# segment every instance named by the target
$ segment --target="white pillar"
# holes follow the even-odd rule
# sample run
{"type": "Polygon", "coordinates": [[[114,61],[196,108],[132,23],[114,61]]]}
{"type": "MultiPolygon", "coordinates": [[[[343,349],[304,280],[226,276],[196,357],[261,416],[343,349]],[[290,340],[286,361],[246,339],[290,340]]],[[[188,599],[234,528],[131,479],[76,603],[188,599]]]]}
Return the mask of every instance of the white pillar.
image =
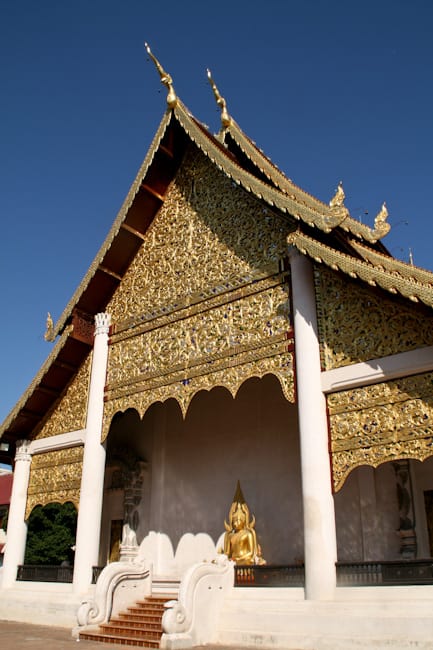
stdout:
{"type": "Polygon", "coordinates": [[[312,265],[308,259],[292,249],[290,255],[295,347],[297,397],[300,438],[304,532],[305,574],[305,598],[311,600],[328,600],[334,598],[336,585],[336,564],[337,556],[334,503],[331,484],[330,455],[328,445],[328,429],[325,397],[321,385],[321,370],[314,285],[312,265]]]}
{"type": "Polygon", "coordinates": [[[105,313],[95,315],[95,333],[92,365],[89,392],[82,474],[77,528],[73,583],[74,591],[78,593],[86,593],[92,581],[92,567],[98,565],[105,466],[105,447],[101,442],[104,401],[104,390],[105,386],[108,355],[108,338],[110,322],[110,315],[105,313]]]}
{"type": "Polygon", "coordinates": [[[4,559],[2,587],[5,588],[12,586],[16,579],[18,566],[23,564],[24,560],[27,532],[27,525],[25,521],[25,516],[31,461],[31,455],[29,451],[30,442],[26,440],[19,440],[16,444],[16,451],[11,498],[8,519],[6,543],[4,559]]]}

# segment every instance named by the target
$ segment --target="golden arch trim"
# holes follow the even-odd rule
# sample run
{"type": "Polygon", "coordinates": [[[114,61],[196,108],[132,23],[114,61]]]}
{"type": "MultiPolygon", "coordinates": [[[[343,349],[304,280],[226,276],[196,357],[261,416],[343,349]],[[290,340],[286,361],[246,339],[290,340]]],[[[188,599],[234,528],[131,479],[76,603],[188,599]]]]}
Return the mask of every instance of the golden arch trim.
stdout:
{"type": "Polygon", "coordinates": [[[338,491],[342,486],[349,473],[356,467],[363,465],[377,466],[387,461],[408,458],[416,459],[421,461],[433,455],[433,373],[422,374],[333,394],[327,397],[329,416],[334,490],[338,491]]]}
{"type": "Polygon", "coordinates": [[[415,459],[421,461],[425,460],[433,455],[433,435],[424,438],[406,441],[402,444],[397,442],[384,445],[379,448],[374,447],[344,451],[332,454],[333,485],[335,492],[339,491],[343,486],[350,473],[356,468],[365,465],[370,466],[375,468],[382,464],[387,462],[405,459],[415,459]]]}
{"type": "Polygon", "coordinates": [[[184,418],[194,395],[203,390],[209,391],[213,388],[220,386],[226,388],[234,398],[240,387],[247,379],[254,377],[262,377],[268,374],[273,374],[278,378],[285,398],[293,404],[295,400],[294,393],[293,352],[287,350],[287,342],[285,343],[286,351],[257,359],[257,353],[255,353],[255,359],[242,364],[223,368],[207,374],[180,379],[173,383],[147,387],[134,394],[129,394],[108,400],[105,405],[102,441],[106,439],[111,421],[116,412],[123,412],[130,408],[137,410],[141,418],[152,403],[161,402],[174,398],[178,403],[184,418]]]}
{"type": "Polygon", "coordinates": [[[54,451],[34,456],[32,460],[27,498],[25,519],[27,520],[33,508],[37,505],[45,505],[52,502],[64,503],[70,501],[78,508],[79,504],[83,454],[83,446],[54,451]]]}

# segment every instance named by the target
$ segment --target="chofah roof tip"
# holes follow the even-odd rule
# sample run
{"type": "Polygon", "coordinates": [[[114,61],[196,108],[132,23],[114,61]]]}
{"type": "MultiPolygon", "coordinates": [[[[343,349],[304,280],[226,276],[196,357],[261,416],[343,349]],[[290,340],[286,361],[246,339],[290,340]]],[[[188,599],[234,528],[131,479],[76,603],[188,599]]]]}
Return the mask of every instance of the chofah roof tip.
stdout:
{"type": "Polygon", "coordinates": [[[228,128],[232,124],[232,120],[228,112],[227,107],[226,101],[221,95],[212,76],[211,71],[207,68],[207,76],[212,89],[214,94],[215,99],[217,104],[221,110],[221,120],[222,128],[224,129],[228,128]]]}
{"type": "Polygon", "coordinates": [[[157,70],[160,76],[161,83],[166,87],[168,91],[166,100],[169,108],[174,109],[177,103],[177,97],[173,86],[173,82],[172,78],[170,74],[166,72],[158,60],[154,55],[151,50],[149,44],[145,41],[145,47],[148,54],[151,59],[154,63],[157,70]]]}

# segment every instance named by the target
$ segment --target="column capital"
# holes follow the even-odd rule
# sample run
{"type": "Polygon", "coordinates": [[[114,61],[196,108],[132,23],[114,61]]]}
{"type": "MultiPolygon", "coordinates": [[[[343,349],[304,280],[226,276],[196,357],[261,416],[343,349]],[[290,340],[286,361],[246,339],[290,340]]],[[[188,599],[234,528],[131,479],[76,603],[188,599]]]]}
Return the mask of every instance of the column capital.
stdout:
{"type": "Polygon", "coordinates": [[[22,439],[16,441],[16,448],[15,461],[26,461],[30,462],[32,458],[30,451],[30,444],[31,444],[29,440],[22,439]]]}
{"type": "Polygon", "coordinates": [[[95,315],[95,336],[102,334],[108,334],[111,321],[111,314],[104,312],[102,312],[95,315]]]}

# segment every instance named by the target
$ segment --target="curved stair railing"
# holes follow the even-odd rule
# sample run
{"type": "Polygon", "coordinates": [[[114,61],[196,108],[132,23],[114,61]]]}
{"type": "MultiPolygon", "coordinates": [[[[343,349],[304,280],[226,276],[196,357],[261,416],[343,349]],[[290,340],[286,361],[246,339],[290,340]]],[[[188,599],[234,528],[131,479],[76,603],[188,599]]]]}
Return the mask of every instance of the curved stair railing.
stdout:
{"type": "Polygon", "coordinates": [[[144,559],[137,559],[132,562],[114,562],[106,566],[102,571],[97,580],[94,597],[81,603],[77,613],[78,631],[85,626],[92,626],[107,622],[111,616],[117,613],[122,607],[151,593],[151,569],[144,559]]]}
{"type": "Polygon", "coordinates": [[[219,615],[224,601],[228,593],[233,589],[234,581],[234,563],[224,555],[219,555],[213,562],[204,562],[194,565],[186,572],[181,581],[178,600],[169,601],[165,605],[166,610],[162,619],[163,633],[161,639],[160,648],[167,650],[177,650],[213,642],[217,630],[219,615]]]}

